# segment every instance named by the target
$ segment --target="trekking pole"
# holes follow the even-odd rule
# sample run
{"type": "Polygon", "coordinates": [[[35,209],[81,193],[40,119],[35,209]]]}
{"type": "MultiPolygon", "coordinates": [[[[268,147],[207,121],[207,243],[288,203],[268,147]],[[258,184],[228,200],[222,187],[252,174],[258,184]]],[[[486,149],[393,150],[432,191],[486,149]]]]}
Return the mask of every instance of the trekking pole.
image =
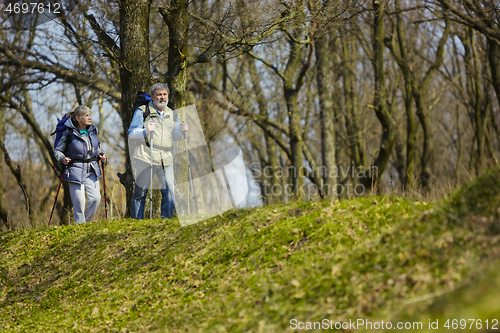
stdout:
{"type": "MultiPolygon", "coordinates": [[[[196,204],[194,195],[193,180],[190,165],[189,153],[188,148],[187,138],[187,134],[186,132],[185,139],[185,145],[187,154],[188,172],[188,178],[189,176],[188,183],[190,178],[191,179],[190,184],[192,197],[193,201],[194,211],[195,215],[197,212],[196,204]]],[[[184,122],[186,121],[181,121],[184,122]]]]}
{"type": "Polygon", "coordinates": [[[151,160],[150,179],[150,219],[152,219],[153,209],[153,132],[151,132],[150,144],[151,160]]]}
{"type": "Polygon", "coordinates": [[[105,205],[105,218],[108,219],[107,208],[107,202],[106,191],[105,174],[105,163],[101,161],[103,176],[104,195],[105,205]]]}
{"type": "Polygon", "coordinates": [[[58,196],[62,182],[64,174],[65,167],[63,167],[60,178],[60,180],[57,191],[54,203],[52,209],[48,224],[47,226],[50,226],[51,221],[53,214],[54,208],[55,208],[58,196]]]}

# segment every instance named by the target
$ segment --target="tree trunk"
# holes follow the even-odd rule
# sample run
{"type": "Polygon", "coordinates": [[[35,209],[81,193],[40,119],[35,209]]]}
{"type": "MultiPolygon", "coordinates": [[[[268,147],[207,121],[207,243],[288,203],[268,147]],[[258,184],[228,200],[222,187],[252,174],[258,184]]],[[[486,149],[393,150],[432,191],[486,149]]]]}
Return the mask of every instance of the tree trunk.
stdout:
{"type": "Polygon", "coordinates": [[[395,0],[395,6],[397,14],[397,33],[401,58],[401,66],[403,73],[405,85],[405,108],[407,121],[406,136],[406,171],[404,175],[403,185],[408,187],[412,187],[414,179],[414,166],[415,150],[414,146],[415,128],[415,118],[413,108],[413,103],[412,80],[410,71],[406,45],[406,36],[404,27],[404,23],[401,12],[400,4],[400,0],[395,0]]]}
{"type": "Polygon", "coordinates": [[[162,9],[160,11],[169,30],[169,40],[168,63],[167,81],[170,89],[171,95],[169,98],[169,104],[173,109],[178,109],[186,106],[186,98],[187,52],[188,30],[188,0],[172,0],[168,10],[162,9]]]}
{"type": "MultiPolygon", "coordinates": [[[[363,148],[363,136],[360,127],[358,113],[359,113],[356,86],[356,74],[351,59],[356,57],[356,48],[353,41],[348,36],[347,31],[344,31],[344,37],[341,37],[341,50],[340,54],[342,62],[342,72],[346,115],[345,118],[349,153],[351,160],[347,165],[352,168],[352,161],[355,167],[359,167],[366,168],[366,160],[363,148]]],[[[359,181],[359,179],[354,181],[359,181]]]]}
{"type": "Polygon", "coordinates": [[[423,133],[423,143],[421,161],[421,166],[420,181],[423,189],[428,190],[433,182],[434,177],[433,170],[434,140],[433,138],[434,134],[432,128],[431,122],[426,111],[426,106],[423,101],[423,97],[420,93],[420,91],[416,91],[418,92],[414,92],[414,97],[416,105],[416,113],[421,125],[423,133]]]}
{"type": "MultiPolygon", "coordinates": [[[[121,97],[121,117],[123,121],[123,128],[125,138],[135,110],[132,110],[137,91],[146,91],[150,84],[150,80],[151,76],[149,62],[149,26],[150,4],[149,0],[120,0],[120,59],[123,65],[120,67],[121,97]]],[[[134,184],[128,143],[126,139],[126,173],[118,175],[121,183],[125,186],[127,203],[125,216],[130,216],[131,210],[131,202],[134,188],[134,184]]]]}
{"type": "Polygon", "coordinates": [[[434,167],[434,132],[431,121],[428,115],[428,110],[424,99],[429,83],[443,62],[444,47],[448,38],[450,26],[446,20],[446,26],[440,41],[436,52],[436,56],[434,61],[427,71],[419,86],[417,88],[415,81],[412,88],[414,95],[417,116],[422,127],[424,139],[421,161],[421,173],[420,178],[422,187],[426,190],[429,190],[434,180],[434,175],[433,171],[434,167]]]}
{"type": "MultiPolygon", "coordinates": [[[[265,179],[265,183],[269,185],[265,192],[266,202],[270,202],[273,201],[273,188],[279,185],[279,180],[277,176],[278,172],[278,159],[277,155],[276,144],[272,137],[268,133],[272,130],[270,124],[264,123],[260,126],[263,126],[266,146],[268,166],[270,167],[270,176],[263,172],[262,174],[265,179]]],[[[250,78],[254,92],[255,92],[257,103],[259,107],[259,114],[269,116],[266,104],[266,100],[260,83],[260,79],[257,73],[254,59],[249,56],[247,56],[248,62],[250,78]]]]}
{"type": "Polygon", "coordinates": [[[297,91],[286,82],[285,83],[285,98],[289,120],[289,131],[290,143],[292,158],[292,165],[294,170],[293,175],[293,191],[294,195],[299,201],[302,199],[303,173],[303,144],[300,126],[300,113],[298,109],[297,91]]]}
{"type": "MultiPolygon", "coordinates": [[[[179,110],[179,116],[180,120],[185,120],[184,107],[186,107],[187,62],[188,52],[187,46],[188,42],[188,30],[189,26],[188,17],[188,6],[189,2],[186,0],[171,0],[168,8],[160,8],[159,11],[162,16],[164,21],[168,28],[169,34],[169,41],[167,78],[167,82],[170,89],[169,104],[170,108],[179,110]]],[[[174,142],[174,166],[176,183],[187,185],[188,175],[188,170],[186,149],[184,141],[174,142]]],[[[177,200],[188,200],[189,192],[190,188],[186,187],[175,192],[177,200]]]]}
{"type": "MultiPolygon", "coordinates": [[[[5,188],[3,172],[4,160],[3,156],[0,156],[0,231],[6,231],[9,225],[8,220],[8,213],[6,209],[5,200],[5,188]]],[[[0,141],[5,142],[5,113],[6,109],[4,105],[0,105],[0,141]]]]}
{"type": "Polygon", "coordinates": [[[398,173],[399,179],[404,188],[406,180],[406,163],[405,148],[404,135],[403,131],[397,129],[395,137],[395,147],[394,154],[395,152],[394,164],[396,168],[398,173]]]}
{"type": "Polygon", "coordinates": [[[478,56],[477,51],[476,44],[474,40],[474,33],[471,27],[470,30],[471,37],[470,35],[473,63],[473,77],[472,77],[474,84],[473,83],[474,99],[474,112],[475,128],[477,144],[477,151],[476,156],[477,158],[475,168],[477,176],[481,171],[481,165],[484,155],[485,141],[484,137],[483,122],[484,121],[483,114],[483,97],[481,88],[479,64],[480,60],[478,56]]]}
{"type": "Polygon", "coordinates": [[[384,57],[383,53],[384,49],[384,4],[377,0],[373,0],[374,20],[374,30],[372,43],[373,45],[373,57],[372,61],[374,69],[374,107],[376,115],[381,124],[383,130],[379,152],[367,175],[363,179],[363,183],[366,187],[371,188],[372,184],[379,183],[379,178],[385,170],[388,164],[394,143],[396,127],[394,119],[386,107],[386,93],[384,67],[384,57]]]}
{"type": "Polygon", "coordinates": [[[492,82],[499,105],[500,105],[500,47],[496,41],[491,39],[487,39],[488,45],[488,57],[491,70],[491,74],[492,82]]]}
{"type": "Polygon", "coordinates": [[[471,170],[475,170],[476,175],[480,173],[480,167],[484,152],[484,133],[482,124],[483,122],[483,95],[482,95],[478,59],[474,38],[474,30],[469,27],[463,37],[462,42],[465,52],[464,57],[464,61],[466,73],[466,89],[469,101],[468,109],[469,111],[469,117],[474,129],[474,135],[471,150],[469,166],[471,170]],[[477,148],[474,152],[474,142],[477,143],[477,148]]]}
{"type": "Polygon", "coordinates": [[[496,134],[497,144],[500,145],[500,131],[499,127],[497,123],[495,112],[492,110],[491,109],[490,116],[491,119],[490,119],[493,129],[494,134],[496,134]]]}
{"type": "Polygon", "coordinates": [[[337,181],[336,177],[331,177],[331,172],[336,166],[335,155],[336,157],[334,118],[334,111],[332,93],[331,87],[329,85],[329,73],[330,69],[329,56],[329,44],[328,35],[323,34],[315,38],[315,49],[317,65],[317,71],[316,78],[318,86],[318,95],[320,103],[321,148],[322,160],[325,171],[323,176],[324,186],[320,190],[323,194],[323,198],[331,200],[337,197],[335,191],[337,181]]]}
{"type": "MultiPolygon", "coordinates": [[[[302,57],[302,46],[289,38],[288,44],[290,48],[287,65],[282,79],[285,100],[289,122],[289,134],[293,172],[293,194],[298,201],[302,200],[302,188],[304,180],[303,167],[303,146],[302,133],[300,124],[301,114],[298,104],[298,93],[303,83],[299,79],[296,83],[294,79],[300,69],[302,57]]],[[[300,36],[300,34],[296,33],[295,34],[300,36]]]]}

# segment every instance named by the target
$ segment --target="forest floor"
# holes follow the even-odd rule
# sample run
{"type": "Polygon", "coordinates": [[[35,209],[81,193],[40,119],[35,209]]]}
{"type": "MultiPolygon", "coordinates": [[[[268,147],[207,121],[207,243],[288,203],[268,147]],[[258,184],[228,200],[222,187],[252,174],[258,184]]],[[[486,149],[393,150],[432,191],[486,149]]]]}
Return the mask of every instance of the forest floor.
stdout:
{"type": "Polygon", "coordinates": [[[493,169],[439,201],[431,203],[393,196],[365,197],[337,202],[321,201],[231,211],[191,226],[180,228],[178,220],[105,220],[79,226],[43,227],[0,233],[0,332],[267,332],[335,330],[343,325],[342,331],[370,331],[391,326],[393,331],[411,327],[416,331],[450,331],[500,331],[500,169],[493,169]]]}

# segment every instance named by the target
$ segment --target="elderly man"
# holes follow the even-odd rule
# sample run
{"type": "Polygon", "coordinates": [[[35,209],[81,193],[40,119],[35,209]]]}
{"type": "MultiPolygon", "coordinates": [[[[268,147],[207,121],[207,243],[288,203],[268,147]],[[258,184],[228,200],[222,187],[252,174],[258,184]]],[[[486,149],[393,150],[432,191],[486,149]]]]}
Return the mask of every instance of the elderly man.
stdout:
{"type": "Polygon", "coordinates": [[[157,83],[152,86],[150,90],[152,101],[147,105],[143,105],[135,111],[128,133],[129,139],[145,140],[145,144],[139,145],[134,151],[136,183],[132,203],[132,212],[131,217],[137,219],[143,219],[146,198],[150,182],[152,171],[162,181],[161,194],[162,194],[161,207],[162,217],[171,218],[173,214],[174,204],[174,181],[173,158],[172,152],[173,142],[183,139],[189,126],[184,122],[180,123],[175,112],[168,107],[169,90],[167,84],[157,83]],[[151,149],[149,140],[152,136],[153,145],[152,149],[153,169],[151,172],[151,149]]]}

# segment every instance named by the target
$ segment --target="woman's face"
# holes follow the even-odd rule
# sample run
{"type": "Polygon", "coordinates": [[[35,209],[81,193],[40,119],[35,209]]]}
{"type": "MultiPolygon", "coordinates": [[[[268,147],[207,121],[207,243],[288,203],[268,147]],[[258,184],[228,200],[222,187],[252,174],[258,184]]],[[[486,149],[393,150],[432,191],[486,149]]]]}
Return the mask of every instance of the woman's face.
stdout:
{"type": "Polygon", "coordinates": [[[76,116],[76,120],[82,125],[86,127],[90,125],[91,125],[92,121],[91,114],[92,113],[88,112],[87,113],[79,117],[80,116],[76,116]]]}

